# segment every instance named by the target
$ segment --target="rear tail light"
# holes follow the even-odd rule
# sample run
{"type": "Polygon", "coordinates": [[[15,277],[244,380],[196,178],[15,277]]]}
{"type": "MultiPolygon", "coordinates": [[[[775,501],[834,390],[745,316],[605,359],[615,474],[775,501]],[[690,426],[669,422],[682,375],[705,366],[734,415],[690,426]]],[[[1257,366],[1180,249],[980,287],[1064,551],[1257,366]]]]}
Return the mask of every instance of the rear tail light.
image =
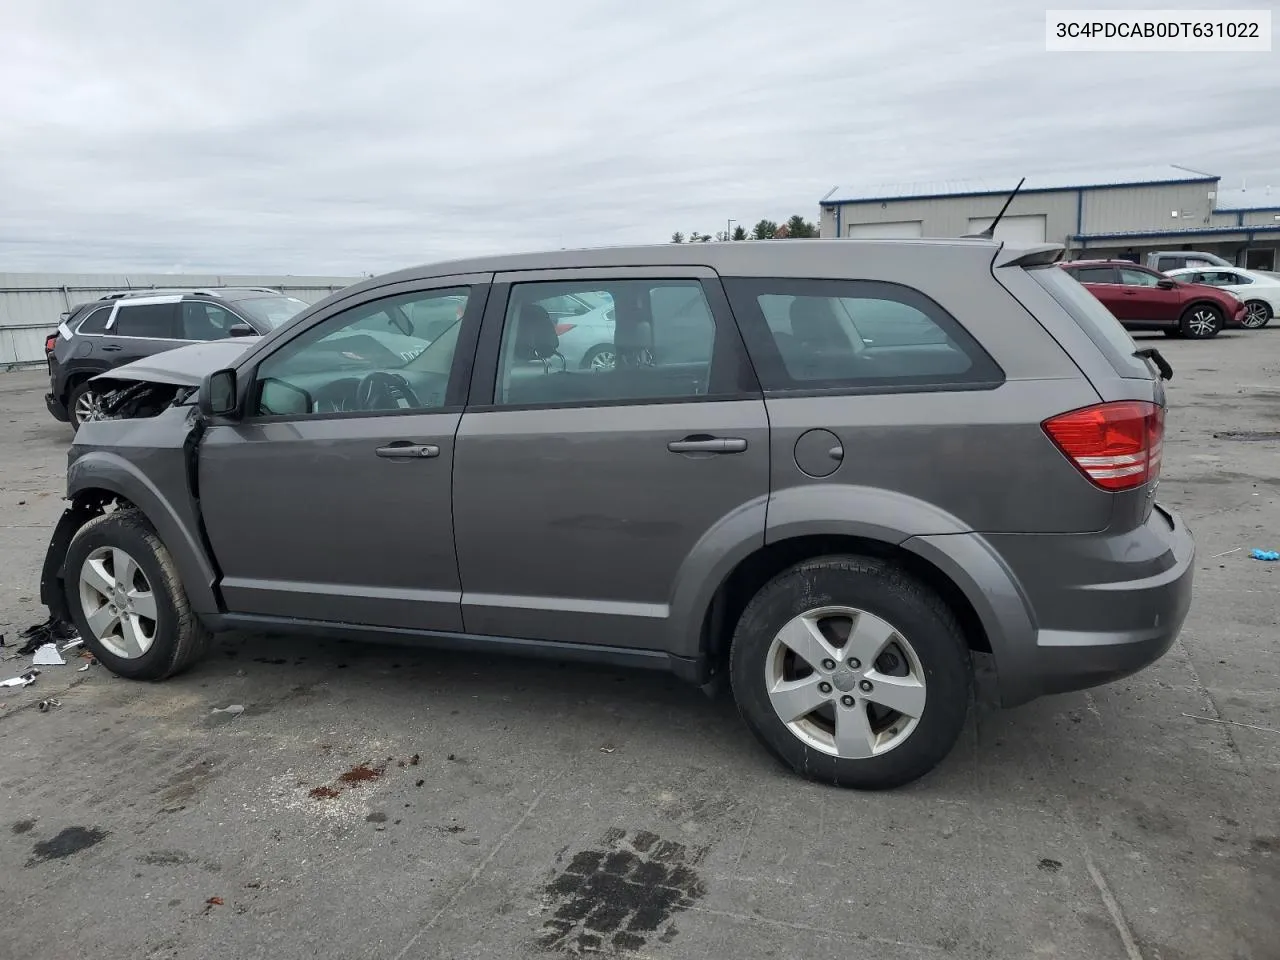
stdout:
{"type": "Polygon", "coordinates": [[[557,336],[562,336],[574,328],[577,324],[569,323],[558,323],[555,327],[557,336]]]}
{"type": "Polygon", "coordinates": [[[46,337],[45,346],[45,350],[46,354],[51,354],[55,349],[59,336],[56,332],[46,337]]]}
{"type": "Polygon", "coordinates": [[[1053,442],[1083,474],[1097,486],[1107,491],[1120,491],[1138,488],[1157,479],[1160,471],[1164,425],[1164,408],[1154,403],[1137,401],[1120,401],[1090,406],[1045,420],[1042,427],[1053,442]]]}

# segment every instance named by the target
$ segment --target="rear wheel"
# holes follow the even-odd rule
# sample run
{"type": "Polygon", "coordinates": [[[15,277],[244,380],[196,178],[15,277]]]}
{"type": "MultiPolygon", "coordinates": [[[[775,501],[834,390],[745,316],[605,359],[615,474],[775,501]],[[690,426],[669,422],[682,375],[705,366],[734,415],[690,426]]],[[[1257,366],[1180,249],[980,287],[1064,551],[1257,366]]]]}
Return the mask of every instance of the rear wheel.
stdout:
{"type": "Polygon", "coordinates": [[[1206,339],[1216,336],[1223,327],[1223,315],[1216,307],[1203,303],[1193,305],[1185,311],[1180,321],[1180,330],[1183,336],[1194,339],[1206,339]]]}
{"type": "Polygon", "coordinates": [[[612,370],[616,367],[616,350],[614,346],[607,344],[595,346],[585,355],[581,364],[582,369],[587,369],[597,372],[606,372],[612,370]]]}
{"type": "Polygon", "coordinates": [[[183,671],[207,650],[211,635],[192,612],[171,556],[140,512],[125,508],[92,519],[73,537],[65,559],[67,606],[86,646],[111,672],[132,679],[159,680],[183,671]]]}
{"type": "Polygon", "coordinates": [[[101,419],[102,415],[101,406],[101,396],[90,381],[83,381],[72,388],[69,398],[68,407],[69,421],[73,429],[78,429],[80,423],[101,419]]]}
{"type": "Polygon", "coordinates": [[[776,757],[802,776],[844,787],[887,790],[925,775],[950,752],[964,724],[972,688],[969,648],[952,612],[935,593],[890,562],[861,556],[830,556],[802,562],[775,577],[750,601],[737,626],[730,651],[730,675],[739,710],[755,735],[776,757]]]}
{"type": "Polygon", "coordinates": [[[1246,310],[1243,320],[1243,326],[1249,329],[1258,329],[1267,325],[1273,316],[1273,311],[1269,303],[1258,300],[1246,301],[1246,310]]]}

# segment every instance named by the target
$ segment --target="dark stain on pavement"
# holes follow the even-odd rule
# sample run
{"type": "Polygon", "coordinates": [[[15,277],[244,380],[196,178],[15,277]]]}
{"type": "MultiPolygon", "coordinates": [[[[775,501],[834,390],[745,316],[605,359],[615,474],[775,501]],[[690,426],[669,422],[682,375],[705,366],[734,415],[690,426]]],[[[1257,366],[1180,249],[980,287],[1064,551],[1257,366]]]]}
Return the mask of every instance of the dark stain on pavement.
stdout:
{"type": "Polygon", "coordinates": [[[99,843],[109,835],[106,831],[80,826],[73,826],[64,829],[48,840],[37,842],[33,847],[33,855],[27,862],[26,866],[30,867],[49,860],[65,858],[94,846],[99,843]]]}
{"type": "Polygon", "coordinates": [[[34,819],[19,820],[11,825],[11,832],[16,835],[24,834],[32,830],[35,826],[37,821],[34,819]]]}
{"type": "Polygon", "coordinates": [[[609,830],[598,848],[580,851],[545,888],[545,895],[555,911],[545,923],[538,943],[545,949],[578,953],[608,951],[612,953],[638,951],[655,935],[665,944],[676,934],[671,919],[706,894],[705,885],[693,868],[705,852],[692,853],[681,843],[663,839],[648,831],[637,831],[629,837],[623,830],[609,830]]]}

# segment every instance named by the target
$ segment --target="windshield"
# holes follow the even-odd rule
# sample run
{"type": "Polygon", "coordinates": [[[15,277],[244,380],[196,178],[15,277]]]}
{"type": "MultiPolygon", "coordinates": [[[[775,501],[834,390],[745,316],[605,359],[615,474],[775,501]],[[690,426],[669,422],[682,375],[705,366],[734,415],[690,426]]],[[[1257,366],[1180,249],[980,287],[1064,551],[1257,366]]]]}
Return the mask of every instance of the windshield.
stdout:
{"type": "Polygon", "coordinates": [[[263,296],[234,301],[237,307],[252,318],[266,324],[269,329],[275,329],[291,319],[308,306],[306,302],[296,298],[284,296],[263,296]]]}

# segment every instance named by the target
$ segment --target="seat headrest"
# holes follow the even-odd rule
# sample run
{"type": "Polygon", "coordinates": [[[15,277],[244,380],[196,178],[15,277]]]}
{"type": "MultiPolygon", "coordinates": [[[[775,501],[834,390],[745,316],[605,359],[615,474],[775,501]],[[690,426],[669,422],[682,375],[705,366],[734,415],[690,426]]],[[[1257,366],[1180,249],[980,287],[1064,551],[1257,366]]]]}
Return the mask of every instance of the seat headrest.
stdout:
{"type": "Polygon", "coordinates": [[[847,346],[847,339],[844,334],[827,298],[799,296],[792,301],[789,311],[792,335],[799,341],[821,344],[838,345],[843,344],[847,346]]]}
{"type": "Polygon", "coordinates": [[[517,359],[525,361],[530,360],[546,360],[556,355],[559,345],[559,340],[555,325],[547,311],[537,303],[525,303],[519,310],[513,351],[517,359]]]}

